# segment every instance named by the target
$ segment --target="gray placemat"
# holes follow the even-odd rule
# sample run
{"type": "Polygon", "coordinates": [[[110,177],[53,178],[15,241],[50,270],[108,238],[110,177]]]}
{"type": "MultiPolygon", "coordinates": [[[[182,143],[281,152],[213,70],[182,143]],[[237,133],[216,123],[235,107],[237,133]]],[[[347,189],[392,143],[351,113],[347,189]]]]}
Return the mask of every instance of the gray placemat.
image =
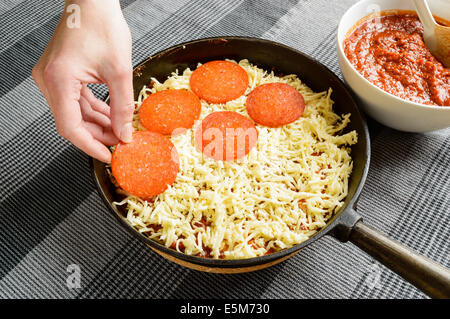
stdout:
{"type": "MultiPolygon", "coordinates": [[[[86,156],[57,135],[52,117],[45,102],[31,78],[31,69],[44,49],[56,25],[63,6],[63,1],[8,0],[0,2],[0,215],[0,297],[51,298],[137,297],[148,298],[194,297],[273,298],[426,298],[422,293],[350,244],[342,244],[331,238],[325,238],[311,245],[292,258],[274,267],[253,273],[234,275],[215,275],[188,270],[163,259],[125,232],[106,210],[91,182],[86,156]],[[80,281],[72,281],[74,273],[80,273],[80,281]]],[[[189,0],[128,0],[121,3],[133,36],[133,63],[137,62],[157,51],[180,42],[203,37],[223,35],[241,35],[265,38],[283,43],[313,56],[340,76],[335,47],[336,28],[340,17],[354,1],[304,0],[299,1],[189,0]]],[[[357,207],[367,223],[440,263],[449,266],[450,208],[450,130],[424,134],[407,134],[389,129],[371,121],[372,144],[372,162],[367,182],[357,207]]],[[[106,93],[104,86],[95,86],[98,97],[106,93]]]]}

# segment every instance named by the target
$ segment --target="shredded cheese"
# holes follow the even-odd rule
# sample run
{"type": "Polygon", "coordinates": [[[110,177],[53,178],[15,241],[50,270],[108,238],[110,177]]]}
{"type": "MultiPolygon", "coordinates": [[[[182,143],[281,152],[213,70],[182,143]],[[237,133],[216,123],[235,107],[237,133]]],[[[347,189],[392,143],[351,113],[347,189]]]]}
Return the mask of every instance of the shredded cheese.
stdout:
{"type": "MultiPolygon", "coordinates": [[[[217,161],[206,157],[195,148],[194,133],[199,121],[188,131],[170,138],[178,150],[180,161],[180,171],[174,184],[150,202],[130,195],[116,205],[126,207],[128,222],[140,232],[155,240],[186,254],[217,258],[236,259],[260,256],[296,245],[308,239],[326,224],[327,220],[342,206],[348,190],[348,180],[352,170],[352,161],[349,147],[357,142],[357,133],[353,131],[342,135],[342,131],[350,121],[350,114],[337,115],[332,110],[331,89],[325,92],[315,93],[295,75],[279,77],[251,64],[245,59],[239,62],[249,75],[249,85],[245,94],[237,99],[220,105],[203,102],[200,120],[212,112],[225,110],[234,111],[247,116],[245,105],[247,95],[257,86],[264,83],[281,82],[290,84],[303,95],[306,105],[305,113],[300,119],[283,127],[273,128],[256,125],[258,132],[257,145],[243,158],[233,161],[217,161]]],[[[189,89],[190,69],[185,69],[182,74],[173,73],[163,84],[152,78],[152,87],[143,87],[139,95],[133,124],[136,130],[143,130],[137,112],[142,102],[149,94],[166,89],[189,89]]]]}

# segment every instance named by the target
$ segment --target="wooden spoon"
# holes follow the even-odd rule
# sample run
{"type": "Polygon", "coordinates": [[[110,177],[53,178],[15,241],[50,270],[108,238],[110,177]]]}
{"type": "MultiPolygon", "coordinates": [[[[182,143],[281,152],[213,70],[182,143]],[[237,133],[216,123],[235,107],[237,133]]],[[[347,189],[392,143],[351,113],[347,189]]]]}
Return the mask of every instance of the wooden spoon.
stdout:
{"type": "Polygon", "coordinates": [[[443,63],[446,67],[450,67],[450,27],[440,26],[442,25],[437,24],[430,10],[426,0],[414,0],[415,7],[419,17],[424,27],[424,33],[423,35],[424,41],[431,53],[443,63]]]}

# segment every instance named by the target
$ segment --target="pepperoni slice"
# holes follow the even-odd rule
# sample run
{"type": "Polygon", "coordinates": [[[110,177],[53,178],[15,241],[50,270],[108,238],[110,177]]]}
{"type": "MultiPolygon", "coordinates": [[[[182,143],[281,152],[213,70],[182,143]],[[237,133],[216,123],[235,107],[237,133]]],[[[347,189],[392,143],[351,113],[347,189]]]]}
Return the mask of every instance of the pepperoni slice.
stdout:
{"type": "Polygon", "coordinates": [[[284,83],[268,83],[256,87],[248,96],[246,102],[246,108],[249,115],[256,123],[270,127],[278,127],[295,121],[302,116],[305,108],[305,103],[302,95],[293,87],[284,83]]]}
{"type": "Polygon", "coordinates": [[[248,86],[248,76],[246,72],[242,67],[235,63],[227,61],[212,61],[204,64],[195,70],[190,77],[190,86],[192,90],[197,96],[206,101],[212,103],[224,103],[237,98],[244,94],[248,86]]]}
{"type": "Polygon", "coordinates": [[[252,121],[246,117],[236,112],[228,111],[215,112],[208,115],[197,128],[195,136],[197,148],[202,151],[205,155],[216,160],[232,160],[240,158],[246,155],[256,145],[258,133],[252,121]]]}
{"type": "Polygon", "coordinates": [[[148,130],[166,135],[170,135],[174,133],[180,133],[193,126],[194,122],[198,119],[201,111],[201,104],[199,98],[192,92],[185,90],[163,90],[150,95],[144,100],[139,110],[139,116],[141,124],[148,130]]]}
{"type": "Polygon", "coordinates": [[[179,169],[179,161],[178,154],[175,147],[167,137],[158,133],[147,131],[133,132],[133,139],[131,143],[119,143],[113,152],[111,164],[112,172],[120,187],[126,191],[136,196],[143,198],[148,198],[159,194],[165,191],[169,185],[173,184],[177,176],[179,169]]]}

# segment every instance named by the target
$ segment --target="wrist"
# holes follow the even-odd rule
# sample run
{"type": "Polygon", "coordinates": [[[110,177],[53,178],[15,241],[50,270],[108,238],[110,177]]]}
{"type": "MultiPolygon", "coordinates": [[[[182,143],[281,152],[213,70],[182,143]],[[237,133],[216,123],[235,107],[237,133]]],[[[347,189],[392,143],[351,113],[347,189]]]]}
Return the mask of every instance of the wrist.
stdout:
{"type": "Polygon", "coordinates": [[[75,15],[78,16],[79,21],[83,21],[81,24],[83,28],[88,28],[104,23],[114,23],[123,18],[123,14],[121,8],[119,0],[65,0],[65,8],[62,14],[62,20],[66,19],[75,15]]]}
{"type": "Polygon", "coordinates": [[[68,5],[75,4],[81,6],[85,6],[102,7],[102,8],[115,6],[120,8],[120,1],[118,0],[65,0],[65,6],[67,7],[68,5]]]}

